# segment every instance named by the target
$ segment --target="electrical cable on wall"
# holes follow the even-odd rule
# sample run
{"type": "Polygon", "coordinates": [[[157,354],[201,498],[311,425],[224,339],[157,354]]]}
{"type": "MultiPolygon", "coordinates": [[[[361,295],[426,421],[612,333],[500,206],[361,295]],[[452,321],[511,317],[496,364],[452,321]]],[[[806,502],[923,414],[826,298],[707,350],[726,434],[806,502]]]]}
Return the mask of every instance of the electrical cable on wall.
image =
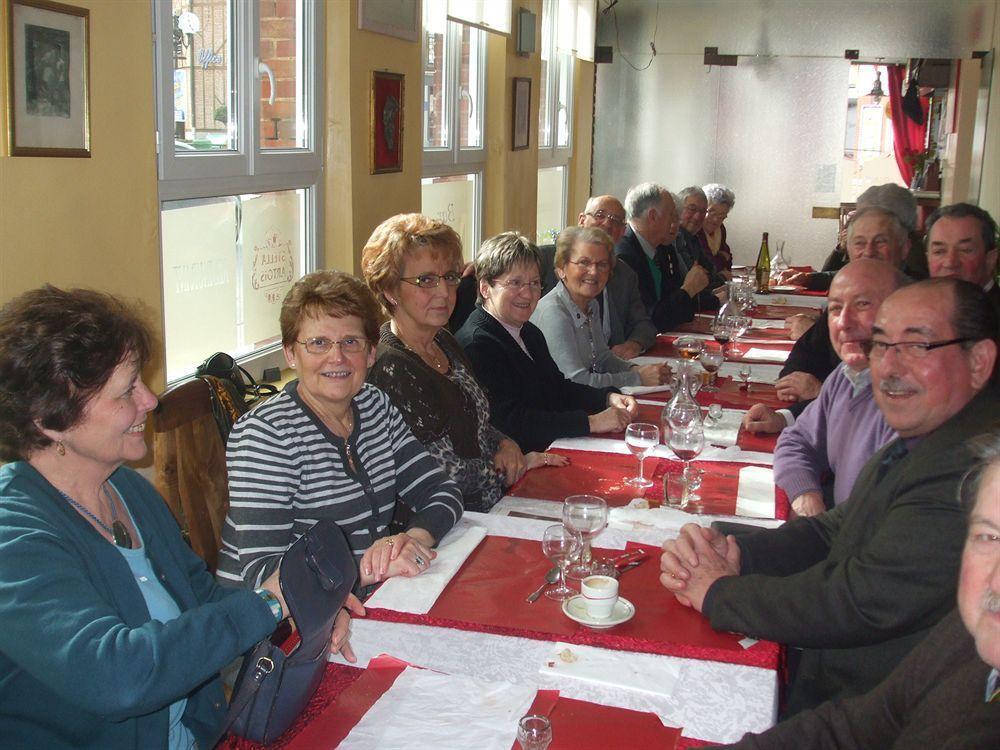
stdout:
{"type": "Polygon", "coordinates": [[[628,66],[637,71],[643,71],[649,68],[657,53],[655,42],[658,26],[660,3],[656,3],[656,12],[652,37],[649,43],[651,54],[649,59],[645,65],[640,68],[636,65],[626,56],[621,47],[616,6],[619,0],[611,0],[607,6],[602,10],[602,14],[606,15],[610,12],[613,19],[615,30],[615,46],[619,54],[628,66]]]}

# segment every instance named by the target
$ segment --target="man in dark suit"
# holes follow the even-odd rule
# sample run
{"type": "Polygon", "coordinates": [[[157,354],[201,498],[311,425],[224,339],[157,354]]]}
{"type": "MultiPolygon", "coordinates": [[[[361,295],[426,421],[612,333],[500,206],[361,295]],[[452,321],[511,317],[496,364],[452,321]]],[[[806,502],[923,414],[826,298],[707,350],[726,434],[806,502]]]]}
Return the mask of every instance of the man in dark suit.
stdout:
{"type": "MultiPolygon", "coordinates": [[[[613,270],[604,291],[598,298],[602,321],[611,350],[620,358],[629,359],[639,355],[654,343],[657,332],[647,313],[640,294],[636,275],[631,268],[619,263],[613,270]]],[[[578,218],[578,226],[601,229],[609,235],[614,246],[621,238],[626,228],[625,210],[618,199],[610,195],[591,197],[578,218]]],[[[538,247],[542,260],[543,296],[559,283],[554,270],[555,244],[538,247]]]]}
{"type": "Polygon", "coordinates": [[[707,256],[697,236],[703,227],[708,205],[708,200],[703,188],[696,186],[689,186],[680,191],[675,202],[679,213],[679,231],[673,244],[684,265],[685,272],[697,264],[701,265],[709,275],[709,285],[698,295],[699,309],[703,311],[715,311],[721,306],[720,299],[712,291],[725,285],[725,280],[715,269],[715,265],[707,256]]]}
{"type": "Polygon", "coordinates": [[[901,436],[876,453],[861,471],[848,500],[825,514],[791,521],[780,528],[734,537],[692,524],[683,527],[678,538],[664,544],[661,581],[682,603],[700,610],[717,630],[734,631],[803,648],[788,696],[787,713],[813,707],[827,700],[861,694],[875,687],[953,606],[965,521],[955,498],[962,477],[974,462],[966,441],[1000,423],[1000,395],[990,382],[997,356],[996,318],[981,288],[955,279],[932,279],[897,290],[880,307],[873,330],[869,358],[875,399],[887,423],[901,436]]]}
{"type": "Polygon", "coordinates": [[[667,189],[655,183],[644,183],[629,189],[624,202],[629,224],[615,249],[618,259],[632,268],[636,274],[643,303],[654,325],[661,331],[669,330],[679,324],[691,321],[699,308],[698,296],[708,285],[708,274],[702,266],[696,264],[685,273],[680,259],[671,244],[677,236],[679,221],[673,197],[667,189]]]}
{"type": "Polygon", "coordinates": [[[998,250],[996,246],[997,225],[989,213],[979,207],[966,203],[959,203],[939,208],[927,221],[927,260],[931,278],[944,277],[959,278],[981,286],[1000,317],[1000,289],[996,281],[998,250]]]}

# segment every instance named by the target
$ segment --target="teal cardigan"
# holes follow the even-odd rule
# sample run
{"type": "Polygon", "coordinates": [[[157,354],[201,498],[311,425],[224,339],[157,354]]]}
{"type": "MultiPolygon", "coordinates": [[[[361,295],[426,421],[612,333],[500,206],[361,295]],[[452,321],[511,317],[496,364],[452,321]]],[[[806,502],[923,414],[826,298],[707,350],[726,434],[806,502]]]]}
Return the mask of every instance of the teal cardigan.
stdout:
{"type": "Polygon", "coordinates": [[[183,541],[173,518],[154,488],[132,469],[119,468],[111,477],[138,525],[154,570],[183,612],[179,618],[166,623],[151,621],[141,593],[123,556],[59,496],[58,492],[28,463],[18,461],[0,468],[0,742],[6,748],[87,749],[167,749],[169,705],[183,696],[189,697],[183,720],[203,746],[220,724],[226,707],[218,672],[274,629],[275,623],[268,605],[250,590],[221,588],[183,541]]]}

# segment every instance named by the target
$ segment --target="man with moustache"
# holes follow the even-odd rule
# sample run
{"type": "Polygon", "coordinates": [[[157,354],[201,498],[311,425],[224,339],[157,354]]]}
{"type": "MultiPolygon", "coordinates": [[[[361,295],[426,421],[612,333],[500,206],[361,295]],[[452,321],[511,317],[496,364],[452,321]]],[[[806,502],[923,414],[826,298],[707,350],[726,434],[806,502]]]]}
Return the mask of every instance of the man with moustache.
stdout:
{"type": "Polygon", "coordinates": [[[751,432],[781,432],[774,455],[774,483],[786,492],[797,515],[811,516],[826,512],[827,503],[824,497],[824,475],[832,471],[834,475],[830,505],[842,503],[847,499],[860,471],[875,452],[895,437],[875,403],[867,357],[863,349],[870,338],[878,309],[886,298],[907,280],[895,266],[880,260],[861,258],[850,263],[838,272],[830,288],[828,310],[830,341],[841,363],[823,385],[818,398],[809,404],[796,420],[785,410],[776,411],[762,404],[753,405],[744,416],[743,427],[751,432]],[[794,424],[786,429],[788,419],[794,419],[794,424]]]}
{"type": "Polygon", "coordinates": [[[863,468],[847,501],[823,515],[792,520],[780,528],[734,537],[689,523],[676,539],[664,543],[661,583],[683,603],[700,610],[717,630],[741,632],[803,648],[801,658],[792,680],[786,710],[789,715],[829,700],[863,694],[878,684],[951,608],[964,530],[962,514],[954,498],[963,475],[974,462],[965,441],[1000,423],[1000,398],[990,382],[997,356],[996,318],[981,288],[955,279],[932,279],[896,290],[879,308],[868,352],[876,403],[899,437],[874,455],[863,468]]]}
{"type": "Polygon", "coordinates": [[[1000,287],[996,282],[998,251],[996,246],[997,224],[987,211],[965,202],[939,208],[927,221],[927,261],[931,278],[948,277],[959,278],[978,285],[984,289],[994,308],[1000,317],[1000,287]]]}
{"type": "Polygon", "coordinates": [[[847,700],[825,703],[815,710],[802,713],[760,735],[748,735],[730,747],[734,750],[805,750],[831,748],[846,750],[927,750],[994,750],[1000,746],[1000,511],[1000,431],[995,430],[973,441],[974,449],[980,460],[962,484],[961,501],[969,515],[958,586],[958,609],[945,617],[878,687],[862,696],[847,700]]]}

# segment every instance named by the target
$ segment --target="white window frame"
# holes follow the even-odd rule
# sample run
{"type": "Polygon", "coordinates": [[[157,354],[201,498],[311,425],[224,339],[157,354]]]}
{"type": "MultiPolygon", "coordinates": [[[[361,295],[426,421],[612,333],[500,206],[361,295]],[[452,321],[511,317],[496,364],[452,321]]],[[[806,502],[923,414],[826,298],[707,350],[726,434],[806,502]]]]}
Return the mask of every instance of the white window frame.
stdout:
{"type": "MultiPolygon", "coordinates": [[[[260,149],[260,89],[263,77],[260,71],[258,1],[230,0],[233,16],[230,31],[232,46],[231,62],[237,96],[236,107],[238,138],[235,150],[218,152],[200,151],[177,153],[173,145],[174,126],[172,4],[170,0],[153,0],[154,75],[157,112],[158,196],[161,208],[167,202],[194,200],[302,189],[307,189],[303,275],[318,267],[323,235],[323,139],[325,58],[324,51],[324,1],[302,0],[300,26],[311,31],[299,34],[300,45],[296,59],[303,61],[299,93],[307,104],[305,148],[260,149]]],[[[238,359],[258,379],[266,367],[286,367],[280,343],[275,343],[238,359]]]]}
{"type": "Polygon", "coordinates": [[[548,100],[539,103],[540,110],[550,122],[551,143],[548,147],[541,145],[541,139],[539,135],[539,168],[562,166],[568,167],[573,154],[574,138],[573,130],[575,57],[572,50],[564,50],[559,48],[558,0],[543,0],[543,33],[548,30],[549,40],[542,39],[542,43],[550,52],[546,67],[547,85],[546,89],[548,100]],[[558,88],[562,81],[562,67],[559,63],[561,58],[567,59],[568,88],[567,107],[567,146],[558,146],[560,138],[559,119],[556,110],[558,99],[558,88]]]}

